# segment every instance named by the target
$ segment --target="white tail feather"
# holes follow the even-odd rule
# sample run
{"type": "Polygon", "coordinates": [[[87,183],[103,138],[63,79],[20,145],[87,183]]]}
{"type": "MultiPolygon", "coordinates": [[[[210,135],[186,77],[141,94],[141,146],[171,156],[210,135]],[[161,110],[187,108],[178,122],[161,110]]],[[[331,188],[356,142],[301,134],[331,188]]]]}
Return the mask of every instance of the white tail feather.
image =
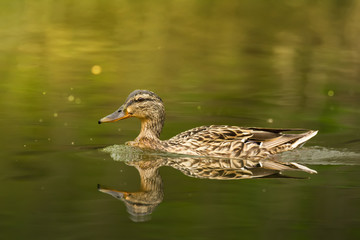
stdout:
{"type": "Polygon", "coordinates": [[[308,134],[294,142],[291,146],[293,147],[291,148],[295,148],[309,140],[311,138],[315,136],[318,132],[317,130],[315,131],[309,131],[308,134]]]}

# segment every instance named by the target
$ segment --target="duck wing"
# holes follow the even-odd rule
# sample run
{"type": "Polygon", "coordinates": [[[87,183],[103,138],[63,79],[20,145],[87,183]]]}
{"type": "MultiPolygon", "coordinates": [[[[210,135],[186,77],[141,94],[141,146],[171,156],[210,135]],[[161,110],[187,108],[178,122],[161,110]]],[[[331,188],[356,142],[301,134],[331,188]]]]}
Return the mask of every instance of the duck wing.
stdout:
{"type": "Polygon", "coordinates": [[[245,130],[242,128],[234,126],[218,125],[213,125],[209,126],[203,126],[191,129],[181,133],[168,140],[163,142],[167,151],[170,152],[192,155],[224,157],[230,157],[233,152],[240,154],[245,141],[252,136],[251,130],[245,130]]]}
{"type": "Polygon", "coordinates": [[[293,149],[304,143],[311,138],[316,135],[318,131],[304,129],[290,128],[283,129],[263,128],[258,128],[253,127],[245,129],[251,130],[252,135],[248,140],[251,141],[258,142],[261,146],[263,148],[269,149],[273,149],[277,147],[285,145],[287,146],[285,151],[293,149]],[[292,133],[285,133],[290,132],[292,133]]]}
{"type": "Polygon", "coordinates": [[[245,128],[236,126],[218,125],[212,125],[210,126],[203,126],[191,129],[175,136],[167,141],[166,144],[167,151],[193,155],[228,157],[239,158],[243,157],[248,158],[263,158],[273,154],[286,151],[291,150],[302,144],[315,135],[317,131],[298,129],[283,129],[261,128],[253,128],[255,127],[245,128]],[[301,131],[305,133],[285,133],[283,132],[295,132],[301,131]]]}
{"type": "Polygon", "coordinates": [[[191,129],[181,133],[168,140],[168,141],[172,142],[181,141],[179,142],[185,141],[189,141],[187,140],[193,139],[197,141],[206,142],[217,140],[244,140],[249,138],[252,136],[251,129],[246,129],[239,127],[235,126],[219,125],[212,125],[208,126],[203,126],[191,129]]]}

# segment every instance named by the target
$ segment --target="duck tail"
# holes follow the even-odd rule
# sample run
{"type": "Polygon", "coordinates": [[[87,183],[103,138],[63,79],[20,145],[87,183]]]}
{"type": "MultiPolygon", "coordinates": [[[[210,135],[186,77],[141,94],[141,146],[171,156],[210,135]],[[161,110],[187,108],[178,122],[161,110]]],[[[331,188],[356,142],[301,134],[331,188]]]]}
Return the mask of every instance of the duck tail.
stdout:
{"type": "Polygon", "coordinates": [[[318,132],[318,130],[311,130],[307,132],[300,135],[301,137],[299,138],[291,144],[291,146],[293,149],[303,145],[303,144],[311,138],[315,136],[318,132]]]}
{"type": "Polygon", "coordinates": [[[318,131],[316,130],[309,130],[304,133],[298,134],[281,134],[279,137],[264,141],[262,145],[262,147],[266,148],[272,154],[274,154],[292,150],[303,145],[308,140],[316,135],[318,131]]]}

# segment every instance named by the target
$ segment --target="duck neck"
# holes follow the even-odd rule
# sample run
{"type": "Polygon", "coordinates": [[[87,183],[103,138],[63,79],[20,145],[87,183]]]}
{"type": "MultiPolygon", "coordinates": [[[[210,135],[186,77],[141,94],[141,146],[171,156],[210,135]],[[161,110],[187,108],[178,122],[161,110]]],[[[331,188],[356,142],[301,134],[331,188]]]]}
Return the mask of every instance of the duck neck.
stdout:
{"type": "Polygon", "coordinates": [[[136,140],[140,142],[146,142],[150,140],[150,142],[159,141],[161,140],[159,139],[164,123],[164,118],[156,119],[151,119],[147,118],[145,119],[141,119],[141,131],[136,140]]]}

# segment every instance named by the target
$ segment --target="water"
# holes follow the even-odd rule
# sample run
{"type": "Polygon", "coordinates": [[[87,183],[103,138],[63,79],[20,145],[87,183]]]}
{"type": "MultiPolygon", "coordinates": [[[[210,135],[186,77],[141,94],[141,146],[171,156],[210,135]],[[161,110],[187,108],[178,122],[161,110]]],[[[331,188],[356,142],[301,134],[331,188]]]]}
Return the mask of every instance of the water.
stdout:
{"type": "Polygon", "coordinates": [[[232,239],[243,238],[268,239],[270,235],[280,239],[358,239],[360,220],[360,161],[359,134],[360,118],[359,47],[358,14],[360,7],[358,1],[299,1],[268,3],[264,1],[105,1],[14,1],[0,1],[0,96],[1,150],[0,225],[1,239],[116,239],[121,238],[144,239],[232,239]],[[274,178],[219,180],[190,176],[171,165],[159,166],[156,180],[163,182],[155,190],[155,206],[151,214],[141,218],[133,217],[123,203],[97,188],[140,193],[141,180],[135,164],[140,160],[160,161],[165,156],[125,148],[124,143],[135,138],[139,131],[139,121],[130,119],[115,123],[98,125],[97,120],[117,109],[133,89],[150,89],[162,97],[168,113],[161,139],[166,139],[180,132],[196,126],[214,124],[272,127],[292,127],[318,129],[320,133],[299,150],[281,155],[283,160],[298,162],[316,170],[318,174],[286,172],[291,178],[274,178]]]}

